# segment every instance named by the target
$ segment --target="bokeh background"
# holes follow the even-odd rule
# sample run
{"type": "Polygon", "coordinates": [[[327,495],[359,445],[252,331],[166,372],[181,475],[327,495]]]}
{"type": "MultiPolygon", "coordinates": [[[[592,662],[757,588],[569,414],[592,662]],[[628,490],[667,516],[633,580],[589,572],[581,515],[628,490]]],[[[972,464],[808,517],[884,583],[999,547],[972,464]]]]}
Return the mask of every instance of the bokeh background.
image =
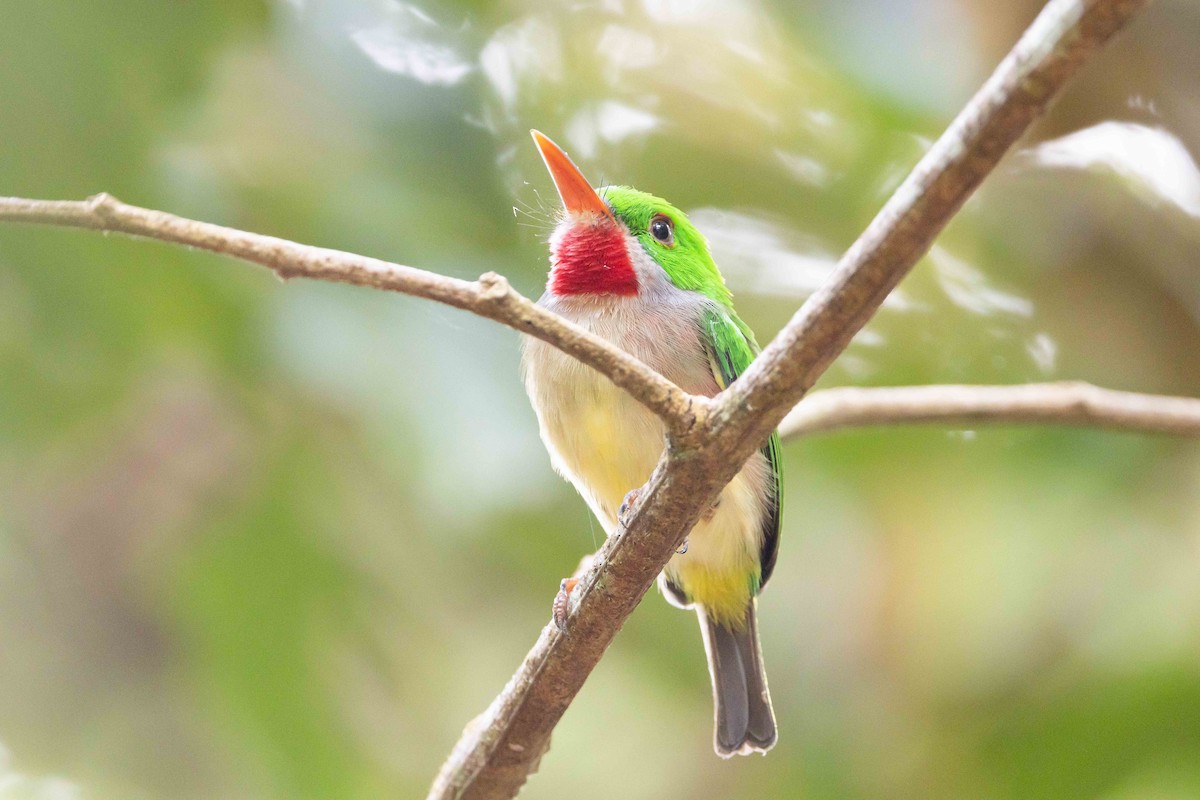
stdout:
{"type": "MultiPolygon", "coordinates": [[[[421,796],[463,727],[499,691],[546,621],[558,582],[603,535],[569,485],[552,474],[518,378],[518,337],[507,329],[428,302],[341,286],[279,281],[261,269],[177,248],[85,232],[0,227],[0,798],[369,798],[421,796]]],[[[970,0],[600,0],[572,3],[361,0],[266,2],[6,0],[0,32],[0,194],[76,199],[105,189],[130,202],[470,278],[494,268],[535,297],[543,285],[556,196],[526,134],[534,126],[559,139],[595,181],[633,183],[685,207],[708,235],[744,315],[765,341],[786,321],[1036,13],[1039,2],[970,0]]],[[[651,595],[630,621],[561,724],[526,798],[1194,798],[1200,795],[1200,445],[1170,438],[1078,430],[912,428],[828,435],[786,445],[786,520],[779,567],[761,606],[763,642],[782,734],[770,757],[721,762],[711,754],[711,700],[696,621],[651,595]]],[[[1160,0],[1078,79],[1021,150],[1008,159],[824,380],[825,386],[1083,379],[1122,389],[1200,395],[1200,7],[1190,0],[1160,0]]]]}

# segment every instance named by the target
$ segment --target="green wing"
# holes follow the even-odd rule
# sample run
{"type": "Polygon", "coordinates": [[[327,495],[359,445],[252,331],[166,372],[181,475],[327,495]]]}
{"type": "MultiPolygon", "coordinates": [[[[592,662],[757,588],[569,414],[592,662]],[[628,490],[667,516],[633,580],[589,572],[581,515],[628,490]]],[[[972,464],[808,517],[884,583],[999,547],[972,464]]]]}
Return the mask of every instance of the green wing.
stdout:
{"type": "MultiPolygon", "coordinates": [[[[723,389],[735,380],[750,364],[759,351],[752,332],[731,310],[710,306],[705,310],[702,320],[705,341],[714,375],[719,386],[723,389]]],[[[761,451],[769,463],[774,480],[774,493],[769,511],[764,520],[760,560],[759,592],[767,582],[774,568],[778,550],[782,505],[782,471],[779,434],[775,431],[761,451]]]]}

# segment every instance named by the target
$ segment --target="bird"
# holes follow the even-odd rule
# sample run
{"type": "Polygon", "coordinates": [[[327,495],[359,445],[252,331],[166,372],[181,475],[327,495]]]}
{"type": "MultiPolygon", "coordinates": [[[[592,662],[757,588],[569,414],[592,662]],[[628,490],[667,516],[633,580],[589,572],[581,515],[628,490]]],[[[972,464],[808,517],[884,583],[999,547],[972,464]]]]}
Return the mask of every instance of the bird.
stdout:
{"type": "MultiPolygon", "coordinates": [[[[531,134],[562,202],[562,214],[549,238],[550,266],[546,289],[537,303],[627,351],[689,393],[713,397],[749,366],[759,349],[751,330],[734,311],[731,293],[713,259],[706,239],[679,209],[659,197],[623,185],[593,188],[563,149],[537,130],[531,134]]],[[[723,758],[770,750],[778,736],[758,637],[757,598],[773,571],[778,551],[782,502],[780,445],[777,431],[745,464],[701,518],[659,576],[659,588],[671,604],[697,612],[710,671],[714,704],[714,751],[723,758]]],[[[598,372],[540,340],[526,335],[522,343],[522,378],[554,469],[572,483],[610,537],[617,531],[638,490],[650,476],[665,448],[665,427],[661,419],[598,372]]],[[[555,606],[557,618],[565,592],[574,582],[564,582],[555,606]]]]}

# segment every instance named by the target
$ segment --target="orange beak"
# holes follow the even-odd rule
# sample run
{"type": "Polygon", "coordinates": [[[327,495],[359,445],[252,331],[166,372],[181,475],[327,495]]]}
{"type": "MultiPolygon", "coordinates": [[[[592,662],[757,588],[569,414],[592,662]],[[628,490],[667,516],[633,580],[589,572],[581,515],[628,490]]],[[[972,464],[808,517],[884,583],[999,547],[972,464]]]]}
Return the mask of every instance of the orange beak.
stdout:
{"type": "Polygon", "coordinates": [[[564,207],[569,214],[591,214],[614,219],[612,212],[607,205],[591,186],[566,153],[555,143],[539,131],[533,129],[531,133],[546,166],[550,173],[564,207]]]}

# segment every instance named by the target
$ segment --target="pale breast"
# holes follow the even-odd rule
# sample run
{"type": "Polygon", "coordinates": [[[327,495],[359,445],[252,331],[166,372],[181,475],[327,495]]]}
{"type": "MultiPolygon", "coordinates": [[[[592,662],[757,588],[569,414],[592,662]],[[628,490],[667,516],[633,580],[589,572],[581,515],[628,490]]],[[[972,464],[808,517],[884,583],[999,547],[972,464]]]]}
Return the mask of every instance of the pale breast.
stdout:
{"type": "MultiPolygon", "coordinates": [[[[541,434],[556,469],[575,485],[610,534],[615,527],[617,511],[626,492],[643,485],[659,460],[664,446],[663,427],[658,418],[601,374],[539,340],[526,337],[522,362],[526,387],[538,417],[541,434]]],[[[710,395],[718,391],[696,324],[704,299],[680,292],[678,297],[649,301],[641,297],[544,297],[539,303],[628,351],[691,393],[710,395]]]]}

